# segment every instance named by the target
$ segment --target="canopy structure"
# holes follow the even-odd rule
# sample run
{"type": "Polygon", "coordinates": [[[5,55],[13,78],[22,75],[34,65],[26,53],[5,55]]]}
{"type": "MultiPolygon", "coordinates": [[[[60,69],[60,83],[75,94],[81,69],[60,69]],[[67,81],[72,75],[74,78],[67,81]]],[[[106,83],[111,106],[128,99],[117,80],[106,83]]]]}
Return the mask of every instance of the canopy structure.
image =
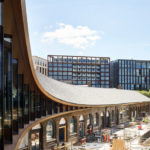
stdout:
{"type": "Polygon", "coordinates": [[[92,105],[102,105],[121,104],[134,103],[149,102],[150,100],[149,98],[141,94],[136,91],[124,90],[120,89],[108,88],[96,88],[92,87],[78,86],[69,84],[55,80],[44,75],[36,71],[36,74],[39,81],[44,90],[51,95],[60,100],[71,103],[75,104],[92,105]]]}

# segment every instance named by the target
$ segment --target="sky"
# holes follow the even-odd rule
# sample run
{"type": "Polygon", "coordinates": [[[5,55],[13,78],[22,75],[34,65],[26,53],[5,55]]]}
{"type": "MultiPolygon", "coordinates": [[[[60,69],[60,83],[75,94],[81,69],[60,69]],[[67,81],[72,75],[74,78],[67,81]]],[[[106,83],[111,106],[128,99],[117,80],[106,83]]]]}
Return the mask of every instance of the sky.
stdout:
{"type": "Polygon", "coordinates": [[[124,58],[125,59],[131,59],[150,60],[150,0],[26,0],[27,14],[29,32],[32,55],[47,58],[47,55],[70,55],[81,56],[79,55],[89,56],[110,57],[112,60],[124,58]]]}

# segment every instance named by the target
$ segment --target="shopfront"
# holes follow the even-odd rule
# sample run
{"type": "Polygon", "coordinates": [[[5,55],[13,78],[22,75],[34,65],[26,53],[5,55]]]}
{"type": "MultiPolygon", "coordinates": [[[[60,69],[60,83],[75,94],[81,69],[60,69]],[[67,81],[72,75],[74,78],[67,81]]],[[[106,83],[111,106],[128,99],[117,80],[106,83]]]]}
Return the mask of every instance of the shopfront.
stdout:
{"type": "Polygon", "coordinates": [[[42,134],[41,125],[39,124],[32,128],[31,132],[30,130],[31,145],[31,149],[34,150],[41,150],[41,143],[42,139],[41,141],[42,137],[42,136],[41,132],[42,134]]]}
{"type": "Polygon", "coordinates": [[[62,117],[59,123],[59,142],[63,144],[65,141],[66,143],[66,120],[63,118],[62,117]]]}
{"type": "Polygon", "coordinates": [[[84,118],[82,114],[79,119],[79,136],[82,138],[84,135],[84,118]]]}

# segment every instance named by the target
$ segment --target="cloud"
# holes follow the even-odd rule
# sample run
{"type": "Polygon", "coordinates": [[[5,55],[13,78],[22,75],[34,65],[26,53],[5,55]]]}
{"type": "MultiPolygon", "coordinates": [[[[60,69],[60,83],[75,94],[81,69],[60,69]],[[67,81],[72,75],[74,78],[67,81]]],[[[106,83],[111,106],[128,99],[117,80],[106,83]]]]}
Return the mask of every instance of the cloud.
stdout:
{"type": "MultiPolygon", "coordinates": [[[[58,24],[59,28],[52,32],[45,32],[42,37],[42,40],[40,41],[48,43],[51,42],[56,41],[63,44],[73,46],[74,48],[85,49],[88,47],[90,47],[94,46],[97,40],[102,38],[102,37],[98,35],[97,31],[89,29],[87,26],[78,26],[74,27],[71,25],[60,23],[58,24]]],[[[100,33],[103,34],[105,33],[101,31],[100,33]]]]}

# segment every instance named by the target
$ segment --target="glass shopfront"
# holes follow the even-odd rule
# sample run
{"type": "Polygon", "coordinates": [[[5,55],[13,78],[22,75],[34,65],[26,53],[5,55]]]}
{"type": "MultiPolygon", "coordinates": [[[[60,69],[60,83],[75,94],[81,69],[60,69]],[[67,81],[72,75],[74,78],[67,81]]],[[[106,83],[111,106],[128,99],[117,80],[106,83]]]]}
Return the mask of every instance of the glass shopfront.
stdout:
{"type": "Polygon", "coordinates": [[[13,119],[12,117],[13,121],[13,134],[17,134],[18,132],[18,61],[17,59],[13,59],[12,61],[13,65],[13,82],[12,86],[13,86],[12,92],[13,104],[12,103],[13,107],[12,113],[13,117],[12,115],[13,119]]]}
{"type": "Polygon", "coordinates": [[[60,143],[63,142],[61,143],[66,142],[66,120],[63,118],[62,117],[59,123],[59,141],[60,143]]]}
{"type": "Polygon", "coordinates": [[[42,116],[46,116],[46,99],[44,97],[40,96],[40,103],[42,104],[41,111],[42,116]]]}
{"type": "Polygon", "coordinates": [[[41,150],[41,137],[42,139],[41,135],[42,137],[41,130],[41,125],[39,124],[34,127],[32,129],[30,133],[31,139],[31,144],[32,150],[41,150]]]}
{"type": "Polygon", "coordinates": [[[4,39],[4,107],[3,105],[4,109],[4,136],[5,134],[4,138],[4,142],[8,144],[12,143],[12,38],[8,36],[7,35],[4,39]]]}
{"type": "Polygon", "coordinates": [[[40,95],[36,95],[35,104],[35,114],[36,116],[34,117],[39,118],[41,117],[41,108],[40,99],[40,95]]]}
{"type": "Polygon", "coordinates": [[[35,93],[34,92],[30,92],[30,120],[35,120],[35,101],[34,103],[35,93]]]}
{"type": "Polygon", "coordinates": [[[82,114],[79,119],[79,136],[82,137],[84,136],[84,118],[82,114]]]}
{"type": "Polygon", "coordinates": [[[4,145],[3,142],[3,136],[4,138],[3,133],[3,62],[4,58],[3,54],[4,56],[3,40],[3,14],[2,16],[3,12],[3,3],[4,2],[0,1],[0,146],[3,150],[4,145]]]}
{"type": "Polygon", "coordinates": [[[24,126],[24,98],[23,94],[24,96],[23,90],[24,92],[24,78],[23,74],[18,74],[18,83],[19,81],[18,86],[18,118],[19,128],[23,128],[24,126]]]}
{"type": "Polygon", "coordinates": [[[24,84],[24,123],[29,123],[29,85],[28,84],[24,84]]]}
{"type": "Polygon", "coordinates": [[[110,114],[107,110],[106,115],[106,127],[110,127],[110,114]]]}

